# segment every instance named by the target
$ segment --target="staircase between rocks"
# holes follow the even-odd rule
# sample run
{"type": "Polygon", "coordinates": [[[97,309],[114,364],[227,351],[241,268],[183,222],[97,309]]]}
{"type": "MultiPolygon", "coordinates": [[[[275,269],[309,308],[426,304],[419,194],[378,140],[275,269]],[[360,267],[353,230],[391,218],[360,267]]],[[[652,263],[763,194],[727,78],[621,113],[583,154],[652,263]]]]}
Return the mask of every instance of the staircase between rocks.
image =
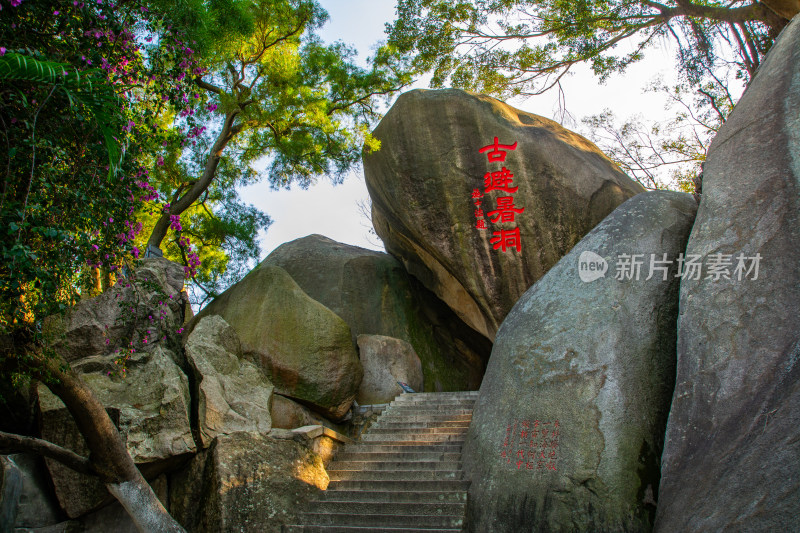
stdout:
{"type": "Polygon", "coordinates": [[[461,456],[463,442],[472,417],[472,410],[478,391],[462,392],[402,394],[393,401],[357,443],[345,446],[328,466],[330,485],[319,500],[309,502],[306,512],[301,513],[298,524],[284,527],[284,533],[361,533],[372,532],[395,533],[454,533],[462,530],[464,520],[469,482],[463,479],[461,456]]]}

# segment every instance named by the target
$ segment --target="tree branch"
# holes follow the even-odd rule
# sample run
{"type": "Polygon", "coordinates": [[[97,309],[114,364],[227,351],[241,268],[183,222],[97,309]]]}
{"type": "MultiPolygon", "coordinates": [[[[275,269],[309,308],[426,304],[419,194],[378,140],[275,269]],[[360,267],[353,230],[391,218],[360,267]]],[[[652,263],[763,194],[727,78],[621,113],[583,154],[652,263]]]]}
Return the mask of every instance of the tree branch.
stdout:
{"type": "Polygon", "coordinates": [[[7,433],[0,431],[0,454],[4,454],[33,452],[45,457],[52,459],[64,465],[73,470],[86,475],[98,476],[90,460],[77,454],[72,451],[42,439],[7,433]]]}

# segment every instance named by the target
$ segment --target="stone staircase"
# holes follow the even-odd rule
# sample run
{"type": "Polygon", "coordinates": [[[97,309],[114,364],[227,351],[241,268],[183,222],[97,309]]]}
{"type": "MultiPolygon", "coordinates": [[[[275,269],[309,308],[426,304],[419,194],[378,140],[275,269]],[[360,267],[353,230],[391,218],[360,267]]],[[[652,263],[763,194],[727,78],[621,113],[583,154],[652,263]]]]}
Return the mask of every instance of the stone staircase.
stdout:
{"type": "Polygon", "coordinates": [[[462,531],[469,483],[462,478],[461,451],[478,391],[463,392],[402,394],[393,401],[357,443],[345,446],[327,468],[331,483],[320,500],[310,502],[306,512],[301,514],[298,525],[285,526],[284,533],[363,533],[370,532],[401,533],[454,533],[462,531]]]}

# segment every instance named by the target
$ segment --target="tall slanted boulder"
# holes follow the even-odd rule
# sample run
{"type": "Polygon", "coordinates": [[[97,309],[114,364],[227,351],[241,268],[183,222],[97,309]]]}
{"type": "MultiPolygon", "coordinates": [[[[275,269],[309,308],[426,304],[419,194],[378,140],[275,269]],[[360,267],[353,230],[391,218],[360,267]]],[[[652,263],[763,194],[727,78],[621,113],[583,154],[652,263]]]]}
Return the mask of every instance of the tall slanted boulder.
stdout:
{"type": "Polygon", "coordinates": [[[363,156],[366,181],[371,198],[373,223],[388,252],[400,259],[408,271],[445,302],[471,327],[493,341],[498,327],[518,298],[600,221],[627,198],[645,190],[620,171],[594,144],[552,121],[508,106],[493,98],[452,89],[439,91],[415,90],[402,94],[372,134],[382,143],[379,151],[363,156]],[[507,240],[492,242],[497,231],[519,231],[519,248],[494,249],[507,240]],[[511,197],[514,211],[501,208],[511,197]],[[476,229],[483,222],[488,229],[476,229]]]}
{"type": "Polygon", "coordinates": [[[697,208],[690,194],[654,190],[629,199],[595,228],[518,301],[499,330],[464,447],[464,464],[471,483],[468,508],[469,530],[474,532],[513,533],[521,531],[596,532],[650,531],[655,514],[655,497],[659,480],[659,462],[674,380],[679,257],[685,246],[697,208]],[[639,272],[625,266],[640,263],[639,272]]]}
{"type": "Polygon", "coordinates": [[[677,377],[666,437],[656,527],[659,532],[732,531],[797,531],[800,514],[800,29],[800,27],[798,16],[785,28],[732,113],[711,144],[704,169],[703,197],[686,253],[697,256],[704,267],[699,279],[686,279],[681,282],[677,377]]]}
{"type": "Polygon", "coordinates": [[[243,353],[265,372],[275,387],[275,392],[300,401],[317,411],[335,420],[343,417],[351,407],[364,374],[351,338],[350,328],[339,316],[304,292],[284,269],[269,265],[257,268],[210,303],[188,324],[191,330],[204,316],[219,315],[233,327],[241,340],[243,353]]]}
{"type": "Polygon", "coordinates": [[[311,235],[281,245],[262,262],[261,266],[271,265],[283,268],[308,295],[336,313],[350,326],[354,346],[360,334],[379,335],[397,338],[410,343],[422,362],[424,378],[424,390],[429,392],[442,391],[475,390],[480,384],[492,344],[467,325],[440,300],[406,272],[401,263],[388,254],[339,243],[321,235],[311,235]]]}

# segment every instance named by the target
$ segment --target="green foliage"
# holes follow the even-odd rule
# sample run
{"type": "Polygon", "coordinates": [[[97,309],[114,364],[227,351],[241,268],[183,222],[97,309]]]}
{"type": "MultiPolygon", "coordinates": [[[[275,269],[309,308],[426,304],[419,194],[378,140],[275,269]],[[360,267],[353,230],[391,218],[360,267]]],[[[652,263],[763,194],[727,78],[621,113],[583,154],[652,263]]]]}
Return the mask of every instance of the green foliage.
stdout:
{"type": "Polygon", "coordinates": [[[419,72],[433,72],[432,86],[439,87],[447,84],[505,97],[539,94],[557,85],[565,74],[577,63],[587,63],[601,81],[641,59],[645,49],[665,38],[673,39],[678,49],[678,66],[685,74],[697,80],[706,75],[720,47],[738,46],[739,55],[737,62],[742,77],[750,76],[778,33],[788,21],[776,15],[760,3],[749,0],[735,3],[713,1],[693,2],[672,0],[663,3],[622,0],[582,0],[577,2],[557,0],[460,0],[452,3],[435,0],[399,0],[396,21],[389,26],[390,44],[411,55],[410,64],[419,72]]]}
{"type": "Polygon", "coordinates": [[[14,2],[0,11],[0,190],[0,346],[0,371],[5,376],[26,376],[43,370],[42,360],[36,356],[42,345],[42,325],[45,317],[62,312],[80,298],[109,283],[132,251],[136,224],[132,218],[143,180],[141,166],[162,140],[158,127],[159,104],[173,105],[176,82],[165,91],[160,73],[148,71],[148,60],[160,58],[158,47],[146,58],[130,30],[135,25],[140,33],[155,34],[164,47],[175,39],[167,32],[157,33],[165,19],[147,21],[140,17],[147,9],[140,3],[86,3],[56,0],[14,2]]]}
{"type": "Polygon", "coordinates": [[[269,217],[242,203],[235,191],[236,187],[265,181],[274,189],[295,184],[306,188],[323,175],[340,182],[348,170],[359,163],[363,147],[376,150],[378,143],[367,133],[379,117],[377,103],[410,81],[392,48],[379,49],[368,69],[354,64],[354,51],[342,43],[324,45],[314,33],[327,19],[327,13],[313,0],[259,0],[235,4],[249,24],[222,42],[201,43],[198,47],[206,72],[197,78],[196,95],[204,107],[193,118],[204,127],[199,132],[178,115],[173,122],[174,138],[158,152],[164,164],[155,164],[151,176],[161,198],[168,199],[169,207],[150,206],[146,228],[150,230],[149,245],[163,248],[166,257],[177,259],[189,256],[181,240],[190,237],[192,243],[202,244],[202,262],[192,282],[202,291],[194,303],[201,303],[241,277],[260,256],[256,233],[269,225],[269,217]],[[186,131],[192,133],[190,142],[178,142],[186,131]]]}

